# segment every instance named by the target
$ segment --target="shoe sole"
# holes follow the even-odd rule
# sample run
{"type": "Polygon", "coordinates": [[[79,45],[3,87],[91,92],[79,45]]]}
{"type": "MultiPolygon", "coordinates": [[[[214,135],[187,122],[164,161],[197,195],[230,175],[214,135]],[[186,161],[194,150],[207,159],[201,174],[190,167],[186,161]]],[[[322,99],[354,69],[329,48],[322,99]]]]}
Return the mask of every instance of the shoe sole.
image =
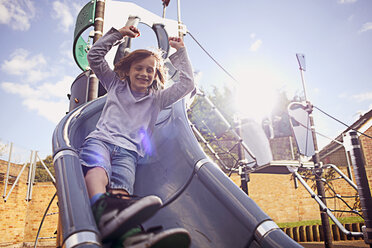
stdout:
{"type": "Polygon", "coordinates": [[[169,229],[156,234],[147,240],[143,242],[133,245],[128,246],[127,248],[187,248],[189,247],[191,243],[191,239],[189,234],[188,231],[182,228],[172,228],[174,229],[169,229]]]}
{"type": "Polygon", "coordinates": [[[103,242],[113,240],[119,237],[124,233],[137,226],[141,224],[153,216],[162,206],[162,202],[160,198],[156,196],[146,196],[134,204],[125,209],[118,214],[113,220],[106,224],[104,229],[101,230],[101,234],[103,242]]]}

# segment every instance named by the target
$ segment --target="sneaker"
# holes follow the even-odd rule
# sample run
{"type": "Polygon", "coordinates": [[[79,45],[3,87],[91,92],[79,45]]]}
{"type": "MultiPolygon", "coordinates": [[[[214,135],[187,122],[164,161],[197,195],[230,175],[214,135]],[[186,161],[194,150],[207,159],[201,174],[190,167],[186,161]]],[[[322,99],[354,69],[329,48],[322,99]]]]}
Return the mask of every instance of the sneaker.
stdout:
{"type": "Polygon", "coordinates": [[[171,248],[189,248],[191,241],[190,236],[187,230],[182,228],[176,228],[165,230],[166,231],[154,230],[145,232],[138,227],[133,229],[127,233],[122,236],[111,248],[171,248]]]}
{"type": "Polygon", "coordinates": [[[116,239],[131,229],[138,226],[151,217],[161,208],[162,202],[160,198],[156,196],[148,196],[141,198],[141,197],[118,194],[104,193],[92,207],[92,212],[101,235],[103,243],[104,242],[116,239]]]}

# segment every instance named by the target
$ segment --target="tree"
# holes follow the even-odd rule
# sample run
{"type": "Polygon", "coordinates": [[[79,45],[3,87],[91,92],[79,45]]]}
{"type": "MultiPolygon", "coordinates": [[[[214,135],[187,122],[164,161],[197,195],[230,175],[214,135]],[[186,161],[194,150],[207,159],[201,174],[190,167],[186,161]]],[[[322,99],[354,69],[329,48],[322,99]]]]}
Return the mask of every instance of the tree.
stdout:
{"type": "MultiPolygon", "coordinates": [[[[224,122],[207,102],[205,98],[198,96],[191,106],[188,115],[189,119],[196,127],[203,137],[220,157],[224,165],[231,167],[235,165],[238,160],[236,143],[237,145],[237,140],[230,131],[229,126],[234,126],[233,118],[234,112],[232,104],[232,97],[233,93],[226,87],[222,90],[220,90],[215,87],[210,93],[206,93],[207,97],[224,117],[228,121],[229,125],[224,122]]],[[[206,154],[224,169],[220,161],[218,161],[206,146],[201,141],[201,144],[206,154]]]]}
{"type": "MultiPolygon", "coordinates": [[[[48,173],[40,161],[36,163],[35,181],[36,182],[51,182],[52,180],[48,173]]],[[[50,155],[43,160],[43,161],[46,166],[50,171],[55,178],[55,173],[53,163],[53,157],[50,155]]]]}
{"type": "Polygon", "coordinates": [[[3,156],[6,152],[8,150],[8,146],[5,144],[0,143],[0,156],[3,156]]]}
{"type": "Polygon", "coordinates": [[[274,134],[274,137],[284,137],[291,136],[292,134],[290,125],[288,112],[287,108],[291,101],[287,98],[287,96],[285,92],[278,92],[278,98],[276,106],[273,110],[271,114],[271,117],[274,134]]]}
{"type": "MultiPolygon", "coordinates": [[[[235,166],[239,159],[238,154],[238,148],[237,143],[238,141],[229,128],[218,116],[213,110],[213,108],[206,103],[203,97],[197,97],[191,106],[188,115],[189,119],[196,127],[203,137],[219,155],[225,164],[229,167],[235,166]]],[[[263,130],[271,124],[274,132],[274,138],[287,137],[292,136],[292,134],[287,107],[291,102],[284,91],[278,92],[277,103],[271,113],[269,118],[261,122],[263,130]]],[[[233,104],[233,100],[234,96],[232,91],[226,87],[221,90],[215,87],[212,91],[205,94],[213,103],[232,127],[235,128],[234,117],[235,110],[233,104]]],[[[205,153],[209,155],[209,157],[214,158],[214,156],[202,142],[201,145],[204,149],[205,153]]],[[[291,147],[289,144],[286,153],[287,154],[291,154],[291,147]]],[[[283,152],[283,147],[281,147],[280,152],[283,152]]],[[[275,146],[272,152],[276,152],[275,146]]],[[[294,148],[295,152],[297,150],[295,146],[294,148]]],[[[218,160],[214,161],[219,164],[218,160]]]]}

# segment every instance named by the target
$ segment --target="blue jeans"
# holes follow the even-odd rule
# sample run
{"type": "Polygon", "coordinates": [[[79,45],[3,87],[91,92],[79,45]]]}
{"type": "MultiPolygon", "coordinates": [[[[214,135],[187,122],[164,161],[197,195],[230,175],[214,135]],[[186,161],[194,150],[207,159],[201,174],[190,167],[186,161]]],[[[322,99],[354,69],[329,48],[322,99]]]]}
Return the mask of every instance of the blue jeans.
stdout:
{"type": "Polygon", "coordinates": [[[92,138],[88,138],[79,150],[79,155],[81,163],[83,167],[84,176],[90,168],[99,167],[104,169],[107,175],[109,181],[108,186],[111,189],[119,189],[126,190],[129,194],[133,194],[133,189],[134,185],[136,168],[138,159],[138,156],[136,152],[96,139],[92,138]]]}

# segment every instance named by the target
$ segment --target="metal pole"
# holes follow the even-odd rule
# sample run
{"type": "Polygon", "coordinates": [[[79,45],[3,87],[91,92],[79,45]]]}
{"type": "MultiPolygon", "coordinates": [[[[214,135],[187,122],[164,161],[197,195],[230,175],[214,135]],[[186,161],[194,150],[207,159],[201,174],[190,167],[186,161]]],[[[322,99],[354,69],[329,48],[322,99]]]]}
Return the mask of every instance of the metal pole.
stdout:
{"type": "Polygon", "coordinates": [[[304,69],[300,68],[301,75],[301,79],[304,93],[305,100],[307,101],[306,86],[304,75],[303,70],[304,69]]]}
{"type": "MultiPolygon", "coordinates": [[[[305,100],[309,107],[309,118],[315,153],[312,157],[314,164],[314,173],[316,181],[316,186],[318,195],[324,204],[324,206],[327,206],[326,202],[324,186],[323,182],[321,181],[323,173],[323,170],[320,165],[320,160],[318,148],[315,128],[314,123],[314,119],[312,113],[312,107],[310,103],[307,98],[306,91],[306,85],[303,71],[307,70],[306,69],[305,64],[305,59],[304,55],[296,54],[300,67],[301,77],[305,100]]],[[[321,214],[321,220],[323,229],[324,239],[324,243],[326,248],[332,248],[333,246],[332,242],[332,238],[328,215],[324,212],[324,208],[320,207],[321,214]]]]}
{"type": "Polygon", "coordinates": [[[339,169],[338,168],[336,165],[330,164],[325,164],[327,165],[323,165],[323,168],[331,167],[334,170],[351,186],[357,191],[358,189],[357,185],[347,176],[339,169]]]}
{"type": "Polygon", "coordinates": [[[367,176],[366,173],[364,159],[361,148],[357,133],[356,131],[348,131],[346,140],[348,144],[345,146],[347,150],[350,154],[351,161],[353,166],[355,178],[358,188],[358,192],[364,218],[365,224],[362,229],[365,243],[368,244],[372,248],[372,199],[367,176]]]}
{"type": "Polygon", "coordinates": [[[330,209],[326,206],[322,200],[311,188],[305,181],[299,173],[295,171],[294,175],[301,183],[309,193],[314,200],[318,203],[321,210],[323,212],[330,217],[342,232],[349,237],[362,237],[363,234],[360,232],[352,232],[346,229],[340,222],[333,214],[330,209]]]}
{"type": "Polygon", "coordinates": [[[4,190],[3,198],[5,198],[6,194],[7,187],[9,178],[9,174],[10,168],[11,158],[13,143],[10,143],[10,146],[8,159],[7,170],[5,183],[4,190]]]}
{"type": "MultiPolygon", "coordinates": [[[[246,163],[245,162],[245,158],[244,149],[242,144],[243,140],[240,138],[239,138],[238,145],[238,149],[239,169],[239,173],[241,180],[241,188],[248,196],[248,180],[249,180],[246,169],[245,168],[246,163]]],[[[235,121],[236,127],[236,133],[237,133],[239,137],[241,137],[241,120],[238,118],[237,117],[235,121]]]]}
{"type": "MultiPolygon", "coordinates": [[[[320,166],[320,160],[317,142],[315,130],[314,125],[313,115],[311,114],[309,115],[312,132],[315,153],[312,157],[315,167],[315,171],[316,185],[318,194],[325,206],[327,206],[326,202],[324,185],[322,181],[321,181],[323,173],[323,169],[320,166]]],[[[327,248],[329,247],[333,247],[332,240],[331,229],[330,227],[328,215],[324,212],[322,208],[320,208],[321,212],[321,219],[323,228],[324,238],[325,247],[327,248]]]]}
{"type": "MultiPolygon", "coordinates": [[[[242,138],[237,134],[235,130],[230,124],[227,120],[222,114],[208,97],[203,93],[198,93],[199,96],[203,97],[204,100],[211,106],[212,110],[213,111],[214,111],[221,120],[226,125],[228,130],[231,130],[232,134],[239,140],[242,138]]],[[[242,141],[241,144],[244,149],[252,159],[256,161],[256,157],[255,156],[245,143],[246,142],[242,141]]]]}
{"type": "Polygon", "coordinates": [[[35,151],[34,161],[32,167],[33,165],[32,170],[31,179],[30,183],[30,187],[29,200],[33,199],[32,198],[33,187],[35,178],[37,163],[36,165],[37,159],[37,155],[38,157],[37,153],[39,152],[35,151]]]}
{"type": "Polygon", "coordinates": [[[201,141],[209,150],[220,163],[224,168],[226,170],[230,170],[230,168],[225,165],[225,164],[219,156],[219,155],[212,147],[208,142],[202,135],[198,130],[194,124],[190,123],[190,126],[196,135],[201,141]]]}
{"type": "Polygon", "coordinates": [[[180,0],[177,0],[177,11],[178,21],[178,25],[179,37],[182,38],[183,38],[184,34],[181,30],[182,30],[181,14],[180,0]]]}
{"type": "Polygon", "coordinates": [[[166,8],[169,4],[170,0],[162,0],[163,4],[163,13],[162,17],[165,18],[166,12],[166,8]]]}
{"type": "Polygon", "coordinates": [[[6,202],[14,188],[18,182],[24,170],[27,165],[27,163],[25,163],[22,168],[20,172],[12,186],[8,194],[4,199],[4,202],[6,202]]]}
{"type": "Polygon", "coordinates": [[[27,182],[27,192],[26,199],[24,200],[28,201],[29,199],[30,188],[31,176],[33,163],[33,159],[34,151],[31,151],[30,159],[30,163],[27,182]]]}
{"type": "MultiPolygon", "coordinates": [[[[346,157],[348,168],[347,166],[348,176],[351,181],[353,181],[352,172],[351,166],[350,159],[346,150],[344,148],[346,157]]],[[[334,142],[340,145],[345,148],[344,143],[341,142],[335,139],[333,139],[316,131],[316,135],[317,134],[334,142]]],[[[326,157],[327,155],[332,153],[338,149],[336,148],[332,150],[323,155],[323,157],[326,157]]],[[[346,134],[343,134],[343,138],[345,135],[346,134]]]]}
{"type": "MultiPolygon", "coordinates": [[[[349,179],[353,181],[352,172],[351,165],[352,167],[350,160],[348,153],[348,152],[345,146],[344,145],[345,151],[345,153],[347,161],[347,166],[348,164],[347,170],[349,179]]],[[[343,137],[344,140],[346,136],[346,135],[344,132],[343,137]]]]}
{"type": "Polygon", "coordinates": [[[34,244],[34,248],[36,248],[38,243],[40,232],[46,216],[47,216],[47,213],[49,209],[57,194],[57,192],[56,192],[51,199],[45,211],[40,224],[39,227],[36,237],[34,244]]]}
{"type": "Polygon", "coordinates": [[[163,2],[163,11],[162,18],[165,18],[166,14],[166,6],[163,2]]]}
{"type": "Polygon", "coordinates": [[[51,178],[54,185],[56,184],[55,178],[54,177],[43,161],[40,159],[39,155],[37,155],[38,160],[40,161],[44,168],[47,172],[48,174],[51,178]]]}
{"type": "MultiPolygon", "coordinates": [[[[97,0],[96,3],[95,13],[94,28],[94,34],[93,43],[95,43],[99,38],[103,36],[104,13],[105,9],[105,0],[97,0]]],[[[97,98],[98,96],[99,81],[97,77],[95,76],[93,72],[92,72],[89,78],[88,91],[88,101],[91,101],[97,98]]]]}
{"type": "Polygon", "coordinates": [[[294,186],[296,190],[298,187],[298,181],[297,177],[294,176],[294,186]]]}
{"type": "Polygon", "coordinates": [[[288,136],[290,145],[291,153],[292,160],[295,160],[295,157],[293,145],[292,136],[288,136]]]}

